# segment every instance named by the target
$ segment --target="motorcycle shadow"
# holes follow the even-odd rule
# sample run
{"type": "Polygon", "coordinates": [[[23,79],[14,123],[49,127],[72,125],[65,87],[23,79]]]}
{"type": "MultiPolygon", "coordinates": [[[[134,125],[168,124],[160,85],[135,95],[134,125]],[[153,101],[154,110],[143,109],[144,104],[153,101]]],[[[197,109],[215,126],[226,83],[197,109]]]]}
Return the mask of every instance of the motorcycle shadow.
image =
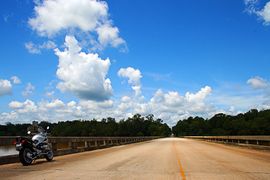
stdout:
{"type": "Polygon", "coordinates": [[[29,166],[41,165],[44,164],[50,164],[55,162],[57,161],[53,160],[49,162],[45,160],[41,159],[39,159],[35,161],[29,166]]]}

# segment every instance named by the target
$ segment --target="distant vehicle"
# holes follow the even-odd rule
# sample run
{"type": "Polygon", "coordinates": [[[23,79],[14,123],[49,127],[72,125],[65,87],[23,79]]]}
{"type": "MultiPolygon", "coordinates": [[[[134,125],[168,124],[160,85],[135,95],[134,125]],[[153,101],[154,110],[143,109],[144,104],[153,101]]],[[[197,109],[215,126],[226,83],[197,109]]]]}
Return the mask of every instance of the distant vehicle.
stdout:
{"type": "MultiPolygon", "coordinates": [[[[30,139],[25,137],[17,137],[15,142],[16,150],[19,151],[19,158],[21,163],[25,166],[32,164],[33,160],[40,158],[46,158],[47,161],[52,161],[53,159],[53,152],[51,147],[48,141],[47,133],[42,127],[38,127],[37,132],[38,130],[38,133],[33,135],[34,136],[30,139]]],[[[28,131],[28,134],[31,135],[31,131],[28,131]]],[[[47,127],[47,130],[49,130],[49,127],[47,127]]]]}

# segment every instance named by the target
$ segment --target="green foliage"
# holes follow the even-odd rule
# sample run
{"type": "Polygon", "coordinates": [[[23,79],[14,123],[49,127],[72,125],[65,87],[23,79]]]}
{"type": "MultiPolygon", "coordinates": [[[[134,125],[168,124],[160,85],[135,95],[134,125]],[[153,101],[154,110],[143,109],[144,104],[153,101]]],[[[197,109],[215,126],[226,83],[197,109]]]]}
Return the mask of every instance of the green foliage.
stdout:
{"type": "MultiPolygon", "coordinates": [[[[44,128],[50,125],[51,132],[50,132],[52,136],[165,136],[171,136],[171,130],[167,124],[163,123],[161,119],[154,119],[154,115],[149,115],[144,117],[139,114],[137,114],[131,117],[126,120],[121,120],[118,122],[113,118],[109,117],[100,121],[94,119],[89,121],[90,120],[78,120],[62,122],[54,123],[42,122],[38,124],[44,128]]],[[[14,125],[10,123],[0,127],[0,136],[5,136],[26,135],[26,128],[31,124],[18,124],[14,125]]]]}
{"type": "Polygon", "coordinates": [[[260,111],[253,109],[243,114],[239,114],[235,116],[232,116],[220,113],[215,115],[210,119],[205,119],[198,117],[190,117],[186,119],[178,121],[176,125],[172,129],[173,133],[177,136],[183,136],[206,135],[270,135],[270,110],[264,110],[260,111]]]}
{"type": "Polygon", "coordinates": [[[23,136],[27,135],[27,127],[31,126],[29,125],[31,124],[14,124],[16,125],[9,123],[5,124],[7,125],[0,125],[0,136],[10,136],[25,135],[23,136]]]}

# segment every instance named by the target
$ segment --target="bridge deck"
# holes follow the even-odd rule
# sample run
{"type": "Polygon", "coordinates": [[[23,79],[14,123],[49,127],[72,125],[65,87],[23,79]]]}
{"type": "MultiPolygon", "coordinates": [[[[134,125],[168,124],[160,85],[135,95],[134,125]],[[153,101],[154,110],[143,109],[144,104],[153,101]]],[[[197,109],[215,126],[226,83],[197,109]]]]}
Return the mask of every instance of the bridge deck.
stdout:
{"type": "Polygon", "coordinates": [[[18,163],[5,165],[0,165],[0,172],[1,178],[8,179],[197,179],[270,179],[270,155],[269,151],[261,151],[242,148],[238,147],[193,140],[191,139],[165,138],[142,143],[132,144],[87,152],[56,157],[54,161],[49,163],[43,160],[39,160],[32,166],[24,167],[18,163]]]}

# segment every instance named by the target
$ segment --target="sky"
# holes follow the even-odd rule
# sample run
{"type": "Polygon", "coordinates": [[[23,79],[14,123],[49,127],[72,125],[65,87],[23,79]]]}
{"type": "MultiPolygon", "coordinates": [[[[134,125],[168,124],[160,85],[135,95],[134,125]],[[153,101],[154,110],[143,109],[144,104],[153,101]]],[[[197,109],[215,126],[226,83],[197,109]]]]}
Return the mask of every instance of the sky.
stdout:
{"type": "Polygon", "coordinates": [[[217,113],[235,114],[248,111],[253,108],[262,109],[270,109],[270,0],[207,0],[203,1],[185,0],[180,1],[174,0],[148,0],[125,1],[111,0],[104,1],[92,0],[11,0],[0,2],[0,35],[1,39],[0,64],[0,124],[10,123],[29,123],[34,120],[54,122],[68,120],[113,117],[118,120],[129,117],[137,113],[144,115],[152,114],[172,126],[179,120],[192,116],[200,116],[208,118],[217,113]]]}

